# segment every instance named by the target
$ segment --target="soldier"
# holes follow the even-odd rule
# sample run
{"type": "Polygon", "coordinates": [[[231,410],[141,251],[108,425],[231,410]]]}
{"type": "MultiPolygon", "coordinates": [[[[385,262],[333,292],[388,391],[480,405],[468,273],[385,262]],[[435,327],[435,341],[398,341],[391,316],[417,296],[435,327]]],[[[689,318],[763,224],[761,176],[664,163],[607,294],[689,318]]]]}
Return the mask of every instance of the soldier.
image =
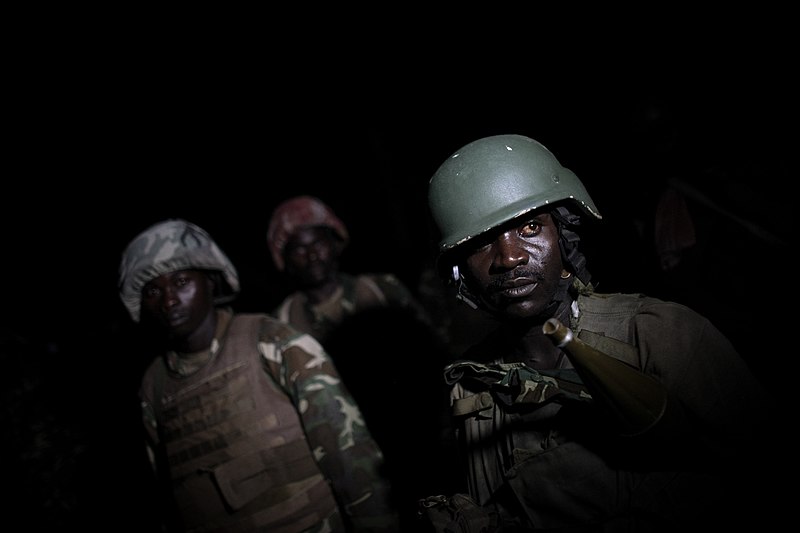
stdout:
{"type": "Polygon", "coordinates": [[[237,314],[227,305],[240,290],[236,268],[205,230],[184,220],[171,219],[153,225],[130,241],[122,256],[119,280],[120,296],[132,319],[152,334],[154,359],[143,376],[140,392],[149,454],[159,480],[165,483],[176,512],[168,527],[181,531],[226,532],[397,531],[397,516],[388,499],[388,486],[381,474],[383,455],[363,422],[360,410],[341,381],[328,355],[314,338],[264,314],[237,314]]]}
{"type": "MultiPolygon", "coordinates": [[[[427,313],[408,288],[391,272],[348,273],[340,270],[340,257],[350,241],[349,230],[332,209],[317,197],[302,194],[283,201],[274,209],[268,225],[267,244],[276,268],[287,277],[291,291],[273,312],[274,316],[320,341],[361,409],[371,433],[386,456],[386,476],[391,480],[393,500],[404,529],[414,531],[417,524],[417,501],[442,485],[437,470],[450,450],[441,439],[441,410],[430,409],[432,403],[446,401],[446,391],[437,374],[447,357],[444,340],[434,328],[427,313]],[[414,431],[409,432],[408,420],[413,420],[414,431]]],[[[381,249],[392,250],[381,243],[373,243],[381,249]]]]}
{"type": "Polygon", "coordinates": [[[393,273],[362,273],[355,275],[340,271],[340,258],[350,240],[349,232],[342,221],[329,206],[316,197],[303,195],[290,198],[276,207],[270,219],[267,234],[267,245],[276,268],[287,276],[294,289],[273,312],[276,317],[313,336],[325,345],[341,326],[350,319],[366,311],[395,310],[401,311],[424,324],[430,324],[430,318],[407,287],[393,273]]]}
{"type": "Polygon", "coordinates": [[[771,517],[772,484],[763,476],[775,449],[753,456],[764,431],[774,432],[772,400],[730,342],[709,320],[683,305],[637,294],[601,294],[595,291],[579,242],[578,225],[585,221],[599,221],[602,216],[579,179],[537,141],[520,135],[499,135],[479,139],[458,150],[439,167],[429,182],[429,207],[440,234],[437,268],[464,301],[497,318],[500,326],[445,369],[445,380],[452,386],[451,403],[458,440],[464,459],[465,493],[427,498],[420,506],[438,529],[469,531],[670,532],[765,525],[771,517]]]}

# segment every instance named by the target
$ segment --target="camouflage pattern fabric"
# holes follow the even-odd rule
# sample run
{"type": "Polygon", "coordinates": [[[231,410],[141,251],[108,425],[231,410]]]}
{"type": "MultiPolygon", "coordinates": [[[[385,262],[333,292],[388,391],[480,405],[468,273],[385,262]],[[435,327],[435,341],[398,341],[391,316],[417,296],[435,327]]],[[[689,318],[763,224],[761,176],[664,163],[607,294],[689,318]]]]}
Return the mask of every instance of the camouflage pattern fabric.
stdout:
{"type": "Polygon", "coordinates": [[[299,330],[312,335],[327,346],[326,342],[347,319],[368,311],[382,308],[404,310],[412,317],[424,324],[431,325],[431,319],[412,294],[395,275],[388,273],[366,273],[355,275],[339,272],[337,275],[341,289],[335,292],[327,300],[314,304],[310,303],[304,292],[298,291],[289,294],[271,314],[277,318],[292,325],[299,330]]]}
{"type": "Polygon", "coordinates": [[[444,370],[444,380],[449,385],[460,383],[477,393],[465,398],[453,400],[453,415],[460,416],[474,414],[491,408],[497,403],[506,407],[527,405],[533,409],[556,398],[561,401],[576,400],[588,401],[592,397],[585,389],[580,378],[573,369],[536,370],[522,363],[496,363],[486,364],[463,360],[448,364],[444,370]]]}
{"type": "Polygon", "coordinates": [[[146,372],[140,394],[151,449],[167,447],[174,485],[180,492],[175,495],[184,508],[192,511],[185,517],[192,531],[236,531],[265,529],[284,532],[315,531],[362,531],[389,532],[398,530],[398,519],[390,500],[390,487],[381,474],[384,456],[366,426],[362,413],[340,378],[329,356],[315,339],[263,314],[232,314],[226,309],[220,309],[220,324],[231,324],[218,334],[220,351],[204,368],[187,374],[169,357],[156,360],[146,372]],[[248,431],[219,431],[235,423],[248,431]],[[204,430],[186,420],[204,420],[208,425],[204,430]],[[215,488],[224,484],[230,488],[219,496],[215,488]],[[339,506],[329,506],[331,490],[339,506]],[[159,381],[164,381],[161,394],[157,392],[159,381]],[[216,479],[214,486],[208,472],[216,479]]]}

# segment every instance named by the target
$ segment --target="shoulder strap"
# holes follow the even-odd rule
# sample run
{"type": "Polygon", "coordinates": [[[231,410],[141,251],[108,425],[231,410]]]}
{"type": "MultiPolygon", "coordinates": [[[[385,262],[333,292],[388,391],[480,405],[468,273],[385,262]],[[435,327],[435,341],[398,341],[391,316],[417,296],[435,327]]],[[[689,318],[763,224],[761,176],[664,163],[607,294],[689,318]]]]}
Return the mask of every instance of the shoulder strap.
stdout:
{"type": "MultiPolygon", "coordinates": [[[[282,322],[274,317],[257,313],[238,313],[233,316],[226,338],[226,344],[240,358],[255,358],[258,363],[263,363],[262,357],[268,363],[260,365],[278,387],[283,388],[279,365],[275,364],[275,355],[261,350],[276,350],[275,344],[283,344],[278,339],[285,338],[286,332],[282,330],[289,327],[287,323],[282,322]]],[[[298,331],[294,331],[293,335],[304,335],[298,331]]]]}
{"type": "Polygon", "coordinates": [[[587,344],[600,351],[610,356],[622,361],[640,370],[638,352],[635,346],[595,332],[584,329],[578,333],[578,338],[587,344]]]}
{"type": "Polygon", "coordinates": [[[635,294],[599,295],[594,296],[582,295],[577,298],[577,305],[579,309],[579,317],[576,322],[571,323],[571,327],[580,340],[600,351],[638,369],[641,369],[638,350],[635,338],[630,338],[629,327],[630,318],[636,314],[644,301],[640,296],[635,294]]]}
{"type": "Polygon", "coordinates": [[[257,353],[257,347],[259,332],[260,315],[250,314],[237,314],[232,317],[226,336],[226,343],[229,347],[234,349],[236,353],[247,353],[248,351],[257,353]]]}

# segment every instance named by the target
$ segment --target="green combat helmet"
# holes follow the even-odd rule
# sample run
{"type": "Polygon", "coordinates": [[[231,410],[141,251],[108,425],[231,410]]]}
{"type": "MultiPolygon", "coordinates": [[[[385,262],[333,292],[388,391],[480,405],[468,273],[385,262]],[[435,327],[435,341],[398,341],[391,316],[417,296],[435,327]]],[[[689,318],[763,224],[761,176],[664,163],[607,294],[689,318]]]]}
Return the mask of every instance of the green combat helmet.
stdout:
{"type": "MultiPolygon", "coordinates": [[[[574,205],[584,214],[597,220],[602,217],[580,180],[572,171],[563,167],[552,153],[539,142],[521,135],[496,135],[471,142],[454,153],[440,166],[429,182],[429,209],[441,235],[438,245],[437,269],[440,274],[458,287],[458,297],[473,307],[478,307],[478,301],[463,282],[456,256],[464,243],[529,212],[547,206],[553,206],[551,213],[559,226],[559,245],[565,266],[585,285],[589,286],[591,278],[585,264],[585,258],[578,248],[579,236],[572,228],[580,224],[580,217],[568,208],[574,205]]],[[[564,299],[561,291],[558,298],[564,299]]]]}
{"type": "Polygon", "coordinates": [[[598,219],[602,218],[583,185],[573,172],[563,167],[549,150],[533,139],[519,135],[498,135],[477,140],[459,149],[442,164],[429,182],[429,205],[433,218],[441,233],[438,252],[443,253],[485,232],[525,213],[562,200],[572,200],[583,212],[598,219]]]}

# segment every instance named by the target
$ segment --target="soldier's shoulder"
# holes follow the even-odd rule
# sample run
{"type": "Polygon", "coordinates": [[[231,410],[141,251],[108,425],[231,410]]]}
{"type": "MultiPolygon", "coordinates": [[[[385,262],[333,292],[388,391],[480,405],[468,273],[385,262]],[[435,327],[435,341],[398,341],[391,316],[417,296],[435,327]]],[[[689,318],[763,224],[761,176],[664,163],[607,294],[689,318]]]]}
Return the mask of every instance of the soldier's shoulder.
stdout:
{"type": "Polygon", "coordinates": [[[291,325],[267,313],[255,312],[241,312],[234,315],[234,323],[239,329],[244,328],[254,328],[258,330],[259,337],[276,341],[286,341],[298,337],[302,333],[291,325]]]}

